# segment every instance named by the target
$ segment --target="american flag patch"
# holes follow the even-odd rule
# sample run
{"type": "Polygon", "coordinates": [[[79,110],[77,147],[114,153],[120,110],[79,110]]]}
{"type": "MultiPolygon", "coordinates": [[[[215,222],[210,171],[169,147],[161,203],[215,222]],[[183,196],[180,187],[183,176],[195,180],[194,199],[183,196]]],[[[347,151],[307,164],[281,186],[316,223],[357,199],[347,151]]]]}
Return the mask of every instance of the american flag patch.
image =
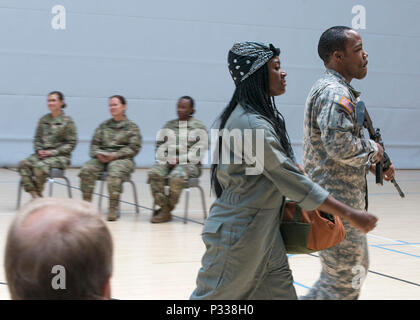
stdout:
{"type": "Polygon", "coordinates": [[[339,101],[339,104],[342,106],[351,114],[354,112],[355,104],[354,104],[348,99],[346,97],[342,96],[339,101]]]}

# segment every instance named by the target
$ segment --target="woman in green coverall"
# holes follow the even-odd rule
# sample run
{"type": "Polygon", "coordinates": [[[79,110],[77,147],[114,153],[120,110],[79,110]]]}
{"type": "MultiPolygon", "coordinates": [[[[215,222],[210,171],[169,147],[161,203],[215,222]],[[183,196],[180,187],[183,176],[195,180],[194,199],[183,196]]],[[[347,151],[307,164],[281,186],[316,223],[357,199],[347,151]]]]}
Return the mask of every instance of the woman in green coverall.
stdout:
{"type": "Polygon", "coordinates": [[[236,86],[232,99],[221,115],[219,121],[219,129],[241,131],[245,147],[232,149],[231,138],[219,138],[218,158],[222,160],[212,166],[212,185],[217,197],[211,208],[210,214],[203,229],[202,236],[206,249],[197,278],[197,286],[190,299],[297,299],[280,229],[280,210],[284,196],[290,199],[306,210],[318,209],[345,219],[363,231],[368,232],[376,226],[377,218],[369,213],[348,207],[332,197],[325,190],[305,176],[300,166],[296,164],[283,118],[275,106],[274,97],[285,93],[286,73],[281,69],[279,56],[280,50],[272,45],[268,46],[260,43],[246,42],[235,44],[229,52],[228,59],[229,70],[236,86]],[[222,150],[230,150],[230,164],[223,161],[222,150]],[[252,143],[247,137],[248,130],[252,131],[252,143]],[[241,164],[231,161],[236,157],[242,160],[241,164]]]}

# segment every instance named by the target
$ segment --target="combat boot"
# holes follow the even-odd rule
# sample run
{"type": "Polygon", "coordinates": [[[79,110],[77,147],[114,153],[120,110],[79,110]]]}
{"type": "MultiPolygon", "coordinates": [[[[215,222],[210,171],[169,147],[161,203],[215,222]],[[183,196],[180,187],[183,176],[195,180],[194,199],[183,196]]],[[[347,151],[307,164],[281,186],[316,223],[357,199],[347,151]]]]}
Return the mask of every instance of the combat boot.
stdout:
{"type": "Polygon", "coordinates": [[[42,197],[38,194],[38,193],[37,191],[31,191],[29,192],[33,200],[34,199],[42,197]]]}
{"type": "Polygon", "coordinates": [[[88,202],[92,202],[92,193],[90,193],[84,192],[82,196],[83,196],[83,200],[88,202]]]}
{"type": "Polygon", "coordinates": [[[109,210],[107,220],[110,221],[114,221],[118,219],[119,200],[119,198],[110,198],[109,201],[109,210]]]}
{"type": "Polygon", "coordinates": [[[43,193],[44,187],[42,184],[42,186],[38,186],[36,192],[38,195],[38,197],[43,197],[43,193]]]}
{"type": "Polygon", "coordinates": [[[151,222],[154,223],[160,223],[167,222],[172,220],[172,216],[169,207],[165,207],[160,208],[156,213],[158,213],[152,217],[151,222]]]}

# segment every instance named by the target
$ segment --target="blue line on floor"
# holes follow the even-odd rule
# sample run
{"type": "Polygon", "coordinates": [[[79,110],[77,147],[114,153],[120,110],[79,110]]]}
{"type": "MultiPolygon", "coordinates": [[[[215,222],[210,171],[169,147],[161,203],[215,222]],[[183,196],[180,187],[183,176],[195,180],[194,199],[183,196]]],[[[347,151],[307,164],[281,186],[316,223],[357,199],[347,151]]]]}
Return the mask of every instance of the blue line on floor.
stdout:
{"type": "MultiPolygon", "coordinates": [[[[307,289],[311,289],[311,288],[304,285],[295,281],[293,281],[294,284],[302,287],[307,289]]],[[[288,259],[289,258],[296,255],[297,254],[287,254],[288,259]]]]}
{"type": "MultiPolygon", "coordinates": [[[[405,243],[391,244],[381,244],[369,245],[372,246],[397,246],[412,245],[420,245],[420,243],[413,243],[403,242],[405,243]]],[[[399,241],[398,239],[397,241],[399,241]]]]}
{"type": "MultiPolygon", "coordinates": [[[[369,197],[372,196],[390,195],[397,194],[398,196],[398,192],[391,192],[387,193],[369,193],[369,197]]],[[[405,195],[416,195],[420,194],[420,192],[404,192],[405,195]]]]}
{"type": "Polygon", "coordinates": [[[293,283],[296,285],[300,286],[307,289],[311,289],[311,287],[308,287],[295,281],[293,283]]]}
{"type": "Polygon", "coordinates": [[[407,255],[412,256],[418,258],[420,258],[420,256],[416,255],[401,251],[391,249],[382,247],[377,245],[372,245],[372,247],[374,247],[382,249],[387,250],[398,253],[407,255]]]}

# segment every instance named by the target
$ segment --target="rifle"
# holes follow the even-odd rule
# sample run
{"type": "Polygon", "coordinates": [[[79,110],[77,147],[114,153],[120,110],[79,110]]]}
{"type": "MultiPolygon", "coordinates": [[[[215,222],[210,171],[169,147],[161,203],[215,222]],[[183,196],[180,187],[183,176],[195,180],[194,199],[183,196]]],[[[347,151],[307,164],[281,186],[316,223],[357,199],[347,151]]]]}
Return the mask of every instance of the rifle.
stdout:
{"type": "MultiPolygon", "coordinates": [[[[363,101],[359,101],[356,105],[356,119],[359,126],[364,126],[368,130],[370,138],[382,146],[385,150],[381,135],[379,128],[374,129],[373,124],[365,105],[363,101]]],[[[381,161],[376,164],[376,183],[379,185],[383,185],[383,172],[388,170],[391,164],[391,161],[388,155],[384,151],[384,155],[381,161]]],[[[397,190],[401,198],[404,198],[405,196],[394,177],[391,181],[397,190]]]]}

